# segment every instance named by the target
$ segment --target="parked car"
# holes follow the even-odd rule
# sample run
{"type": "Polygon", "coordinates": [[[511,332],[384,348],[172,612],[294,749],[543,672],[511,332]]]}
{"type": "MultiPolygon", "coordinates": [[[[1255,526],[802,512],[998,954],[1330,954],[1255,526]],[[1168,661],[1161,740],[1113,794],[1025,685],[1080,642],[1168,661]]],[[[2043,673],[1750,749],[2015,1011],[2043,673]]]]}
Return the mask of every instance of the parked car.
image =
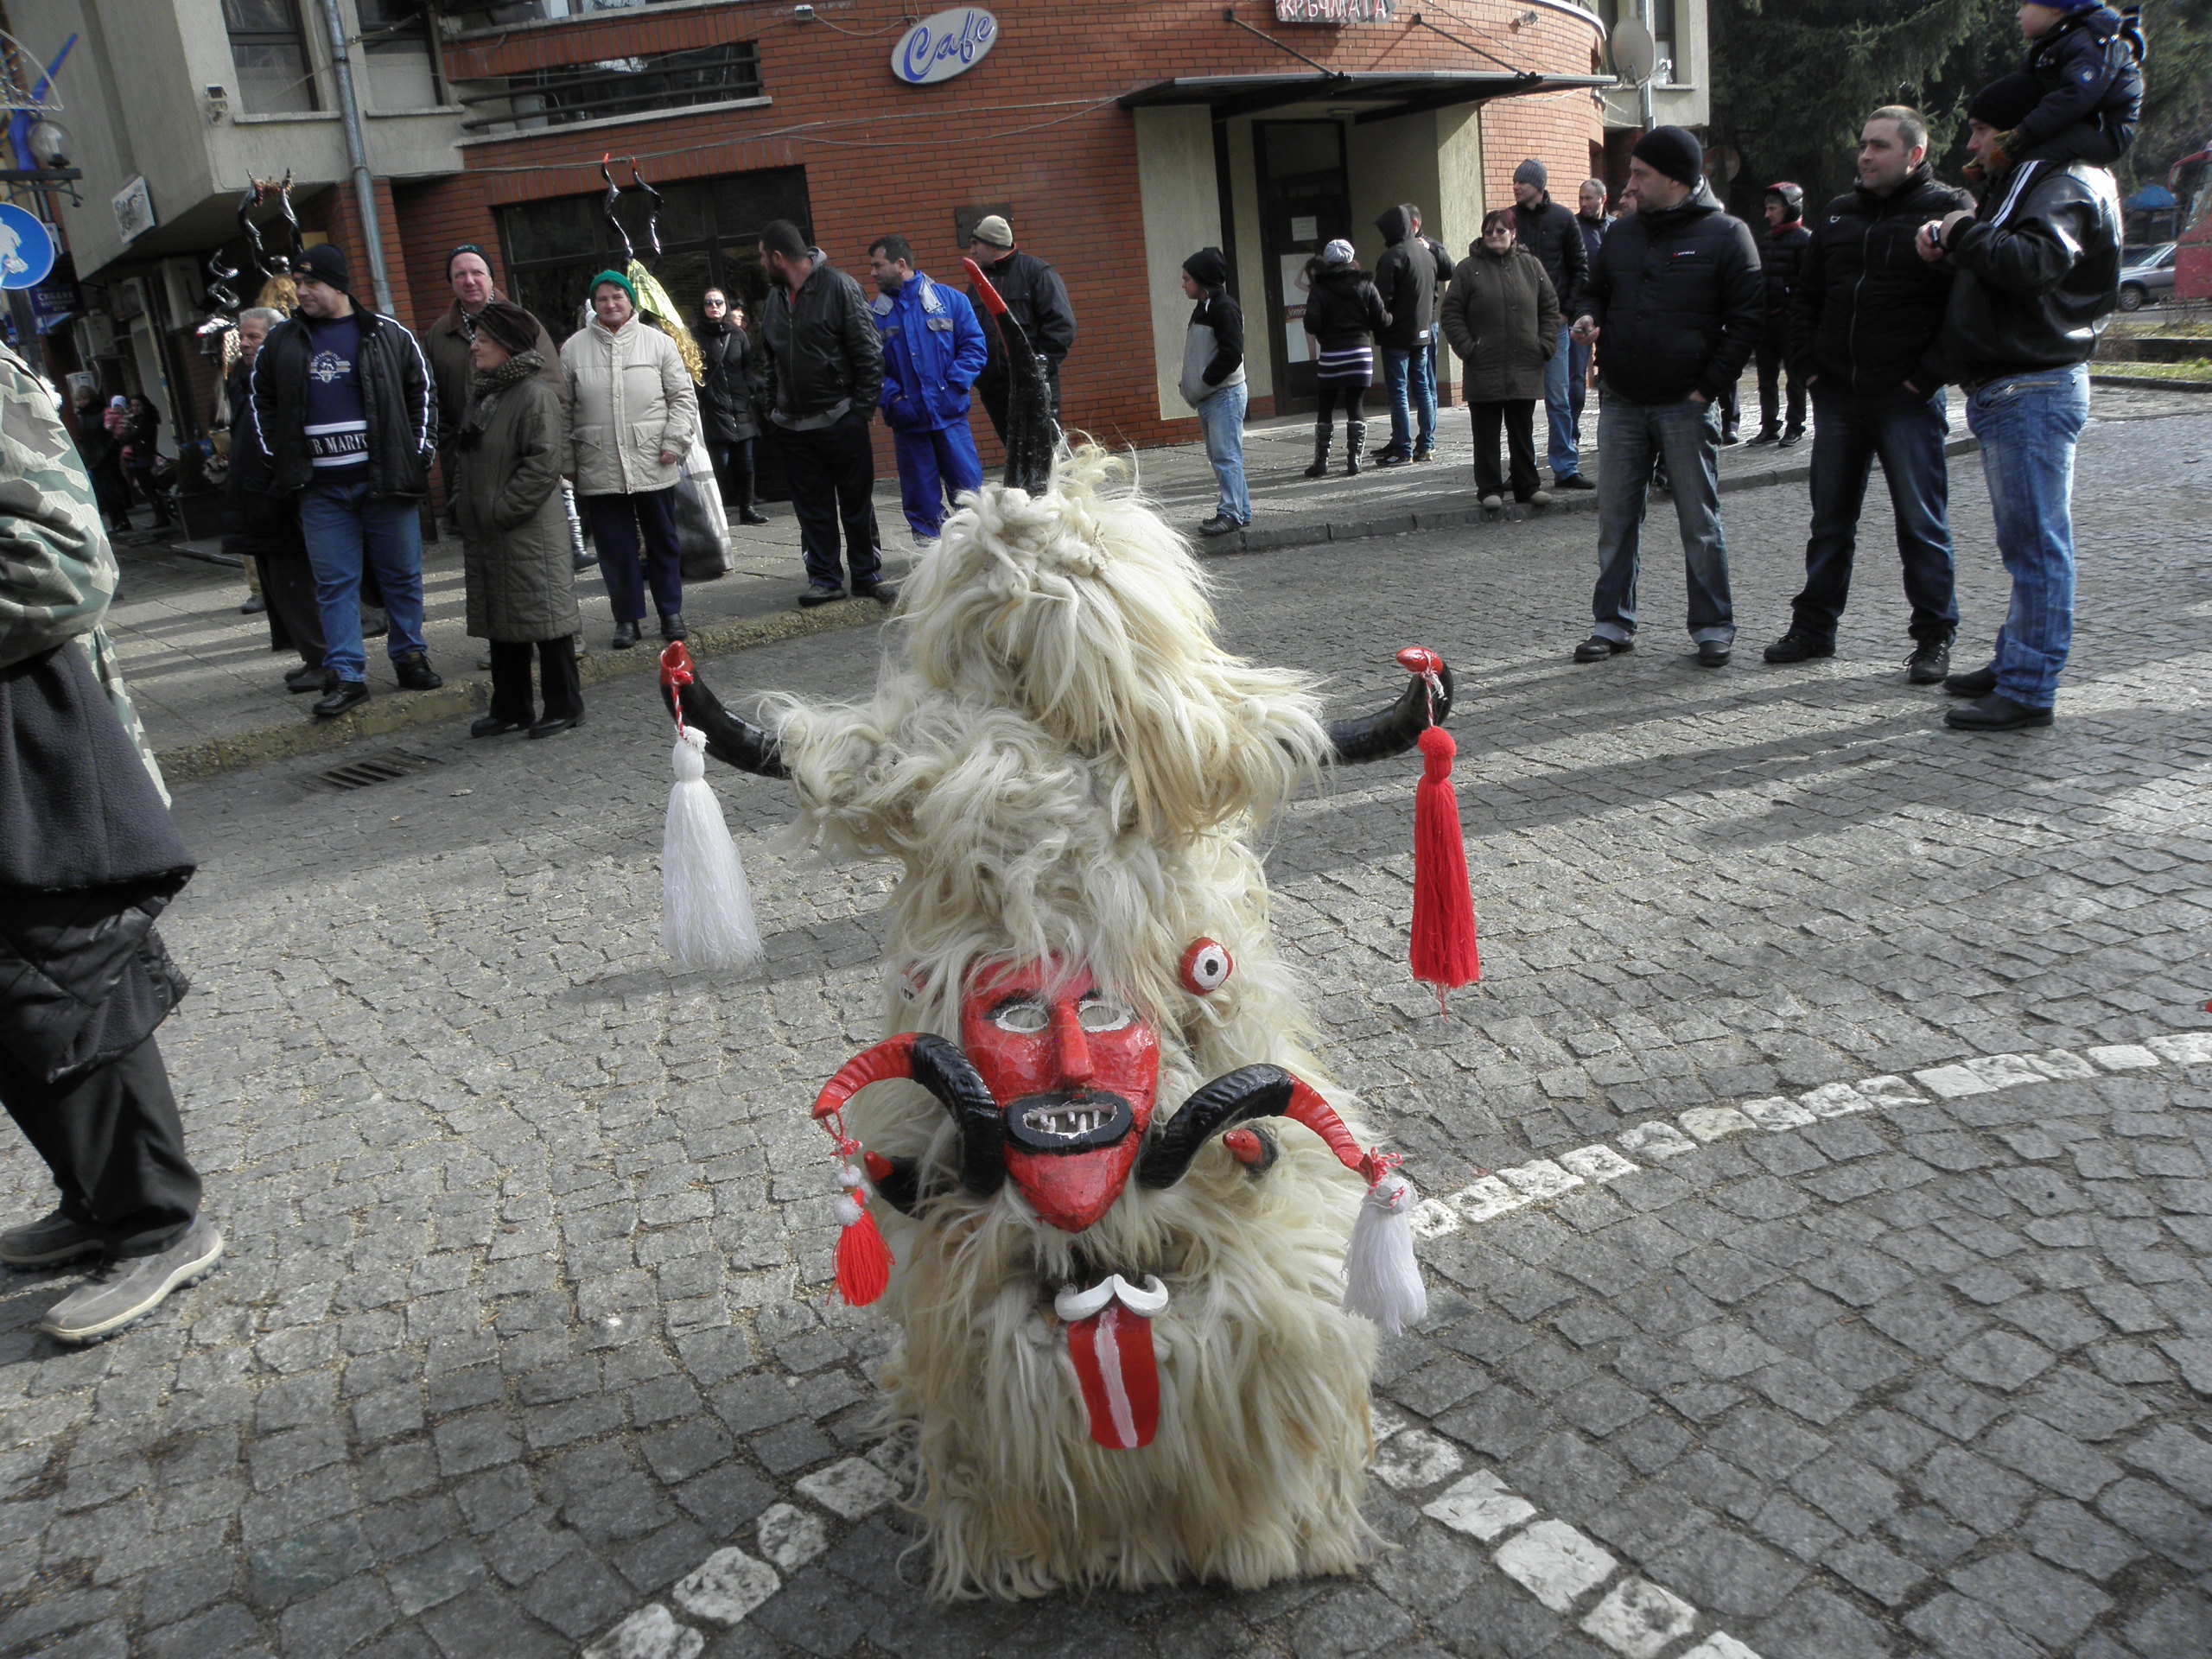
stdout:
{"type": "Polygon", "coordinates": [[[2159,245],[2139,263],[2127,265],[2122,269],[2118,303],[2121,310],[2132,312],[2145,305],[2162,302],[2171,297],[2175,284],[2177,244],[2169,243],[2159,245]]]}

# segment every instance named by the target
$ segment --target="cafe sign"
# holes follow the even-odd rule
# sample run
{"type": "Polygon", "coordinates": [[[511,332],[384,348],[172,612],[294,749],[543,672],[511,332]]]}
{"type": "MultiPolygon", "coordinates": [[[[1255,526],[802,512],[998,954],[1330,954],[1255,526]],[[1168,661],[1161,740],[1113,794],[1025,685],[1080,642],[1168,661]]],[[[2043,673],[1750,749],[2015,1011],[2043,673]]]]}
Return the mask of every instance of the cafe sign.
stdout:
{"type": "Polygon", "coordinates": [[[952,79],[972,67],[988,53],[998,37],[999,24],[993,14],[979,8],[963,7],[935,13],[917,23],[901,36],[892,54],[892,68],[897,78],[912,86],[925,86],[952,79]]]}

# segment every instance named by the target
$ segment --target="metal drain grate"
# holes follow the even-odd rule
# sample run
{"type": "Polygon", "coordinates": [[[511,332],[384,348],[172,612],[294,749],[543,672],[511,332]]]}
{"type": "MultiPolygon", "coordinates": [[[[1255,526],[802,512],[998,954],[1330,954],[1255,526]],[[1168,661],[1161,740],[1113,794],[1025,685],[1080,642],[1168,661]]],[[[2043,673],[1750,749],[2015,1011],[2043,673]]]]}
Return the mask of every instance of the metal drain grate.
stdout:
{"type": "Polygon", "coordinates": [[[307,781],[312,785],[343,791],[355,791],[414,774],[438,763],[433,757],[395,749],[368,756],[313,774],[307,781]]]}

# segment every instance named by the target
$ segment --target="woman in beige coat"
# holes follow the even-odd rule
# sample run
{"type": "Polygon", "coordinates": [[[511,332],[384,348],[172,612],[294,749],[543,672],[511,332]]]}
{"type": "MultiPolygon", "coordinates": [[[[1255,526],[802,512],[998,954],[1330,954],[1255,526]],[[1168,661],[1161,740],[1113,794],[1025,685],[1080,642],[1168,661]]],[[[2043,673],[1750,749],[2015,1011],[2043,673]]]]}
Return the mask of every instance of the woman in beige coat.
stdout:
{"type": "Polygon", "coordinates": [[[563,344],[560,355],[573,393],[572,478],[595,543],[616,625],[611,645],[617,650],[634,646],[645,613],[645,587],[650,583],[664,639],[683,639],[681,563],[675,512],[675,490],[699,427],[696,392],[674,340],[639,316],[635,292],[624,276],[609,270],[594,279],[591,293],[592,321],[563,344]]]}

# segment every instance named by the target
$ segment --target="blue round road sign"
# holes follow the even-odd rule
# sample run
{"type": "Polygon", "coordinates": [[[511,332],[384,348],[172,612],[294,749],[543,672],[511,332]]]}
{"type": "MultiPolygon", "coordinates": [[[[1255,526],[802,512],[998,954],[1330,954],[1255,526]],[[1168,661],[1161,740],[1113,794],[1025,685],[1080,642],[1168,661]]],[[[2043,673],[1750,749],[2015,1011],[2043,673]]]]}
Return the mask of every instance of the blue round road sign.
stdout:
{"type": "Polygon", "coordinates": [[[45,280],[54,267],[56,257],[54,238],[45,225],[29,211],[12,204],[0,203],[0,289],[24,289],[33,288],[45,280]]]}

